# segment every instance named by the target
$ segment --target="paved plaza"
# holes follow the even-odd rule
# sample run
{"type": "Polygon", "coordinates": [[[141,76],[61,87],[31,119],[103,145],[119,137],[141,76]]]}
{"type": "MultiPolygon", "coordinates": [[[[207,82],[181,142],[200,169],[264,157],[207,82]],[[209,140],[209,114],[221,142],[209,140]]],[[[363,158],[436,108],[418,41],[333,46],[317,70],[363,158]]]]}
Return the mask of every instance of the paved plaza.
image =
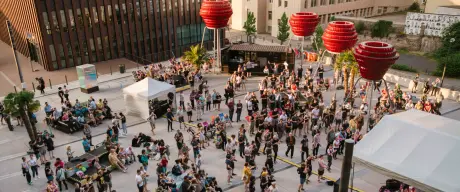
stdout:
{"type": "MultiPolygon", "coordinates": [[[[45,187],[46,180],[44,176],[43,165],[39,171],[41,178],[34,182],[32,186],[27,185],[26,180],[22,175],[20,167],[20,158],[26,155],[28,138],[24,127],[16,127],[11,133],[6,126],[2,125],[0,129],[0,192],[22,191],[41,192],[45,187]]],[[[216,149],[213,144],[202,151],[203,169],[211,176],[215,176],[220,186],[226,191],[238,192],[245,190],[240,179],[244,160],[238,156],[234,171],[239,175],[234,178],[232,185],[226,184],[225,157],[224,151],[216,149]]],[[[125,112],[125,106],[122,89],[134,82],[129,70],[126,74],[103,75],[99,77],[101,91],[91,94],[95,99],[106,98],[114,112],[125,112]]],[[[300,144],[297,142],[293,159],[284,156],[284,152],[287,148],[284,142],[280,145],[278,162],[275,166],[275,178],[281,191],[291,192],[296,191],[299,177],[296,171],[296,165],[300,163],[300,144]]],[[[377,191],[387,178],[356,163],[354,167],[353,188],[360,191],[377,191]]],[[[81,144],[82,132],[69,135],[53,129],[55,136],[54,141],[56,146],[55,156],[65,159],[65,146],[71,146],[77,156],[83,154],[83,148],[81,144]]],[[[135,176],[135,170],[141,165],[138,163],[130,165],[127,173],[115,171],[113,175],[113,188],[118,191],[127,192],[136,191],[135,176]]],[[[131,145],[131,140],[133,136],[141,132],[151,135],[149,124],[139,117],[127,116],[128,136],[119,140],[123,147],[131,145]]],[[[174,133],[168,133],[166,129],[166,120],[161,118],[156,121],[157,127],[155,139],[164,139],[171,148],[171,159],[167,169],[172,169],[173,161],[177,156],[177,151],[173,137],[174,133]]],[[[214,90],[224,94],[224,87],[228,76],[224,74],[219,75],[209,74],[204,77],[209,82],[210,90],[214,90]]],[[[441,112],[447,117],[460,120],[460,104],[449,100],[445,100],[441,112]]],[[[60,100],[55,92],[49,90],[46,95],[37,95],[36,98],[42,103],[47,102],[54,107],[60,106],[60,100]]],[[[77,99],[82,101],[87,100],[90,96],[79,91],[77,82],[69,82],[71,102],[77,99]]],[[[105,134],[109,121],[105,120],[103,124],[93,129],[93,143],[102,142],[105,138],[105,134]]],[[[333,160],[332,171],[325,173],[326,177],[334,180],[339,178],[343,156],[338,156],[338,160],[333,160]]],[[[307,191],[332,191],[332,187],[328,186],[323,182],[319,184],[316,180],[316,176],[312,176],[311,183],[306,186],[307,191]]],[[[148,184],[150,189],[154,189],[157,180],[155,172],[156,164],[155,160],[150,160],[148,172],[151,176],[148,184]]],[[[247,91],[255,91],[261,77],[251,77],[246,84],[247,91]]],[[[258,156],[255,161],[259,167],[255,175],[259,176],[260,170],[265,161],[265,156],[258,156]]],[[[233,127],[227,129],[228,135],[237,133],[240,123],[232,123],[233,127]]],[[[335,91],[331,90],[323,93],[327,106],[335,91]]],[[[208,121],[212,115],[218,115],[219,111],[205,111],[203,119],[208,121]]],[[[326,144],[325,140],[326,134],[322,134],[322,146],[319,153],[324,153],[326,144]]],[[[40,120],[38,124],[40,131],[49,128],[40,120]]],[[[39,120],[44,119],[44,113],[42,109],[36,114],[39,120]]],[[[238,92],[235,100],[243,100],[244,92],[238,92]]],[[[332,72],[327,65],[325,77],[332,77],[332,72]]],[[[186,143],[190,146],[190,136],[184,131],[186,143]]],[[[338,101],[342,99],[344,91],[337,91],[338,101]]],[[[224,104],[220,112],[228,113],[228,108],[224,104]]],[[[186,90],[184,94],[187,100],[190,90],[186,90]]],[[[313,170],[317,170],[317,163],[313,161],[313,170]]],[[[174,129],[179,129],[179,124],[174,122],[174,129]]],[[[242,117],[246,116],[247,111],[244,107],[242,117]]],[[[258,180],[256,184],[257,191],[260,191],[258,180]]],[[[312,140],[310,133],[308,140],[312,140]]],[[[135,152],[140,152],[138,147],[135,152]]],[[[296,140],[301,141],[300,136],[296,140]]],[[[408,89],[403,87],[403,91],[408,89]]],[[[374,95],[374,100],[378,97],[374,95]]],[[[253,136],[249,140],[254,140],[253,136]]]]}

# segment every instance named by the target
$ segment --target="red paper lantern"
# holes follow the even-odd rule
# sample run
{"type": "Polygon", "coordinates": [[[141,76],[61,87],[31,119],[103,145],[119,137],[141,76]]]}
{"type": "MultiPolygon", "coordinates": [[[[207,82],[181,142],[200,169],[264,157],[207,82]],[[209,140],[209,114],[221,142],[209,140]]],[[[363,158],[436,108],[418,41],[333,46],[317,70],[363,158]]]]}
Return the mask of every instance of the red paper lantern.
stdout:
{"type": "Polygon", "coordinates": [[[319,17],[316,13],[308,12],[300,12],[298,13],[292,14],[289,21],[293,34],[297,36],[303,36],[303,37],[307,36],[311,36],[314,32],[318,23],[319,23],[319,17]]]}
{"type": "Polygon", "coordinates": [[[358,39],[358,35],[352,22],[344,21],[331,21],[328,25],[322,37],[324,46],[329,52],[336,53],[340,53],[344,51],[352,48],[356,43],[358,39]]]}
{"type": "Polygon", "coordinates": [[[204,0],[202,3],[200,10],[200,15],[208,28],[222,28],[227,26],[229,19],[233,13],[232,10],[230,2],[227,0],[204,0]]]}
{"type": "Polygon", "coordinates": [[[371,80],[381,80],[387,71],[395,62],[399,58],[399,54],[396,51],[393,46],[387,43],[375,41],[367,41],[361,43],[353,49],[353,53],[355,58],[358,63],[361,76],[366,79],[371,80]]]}

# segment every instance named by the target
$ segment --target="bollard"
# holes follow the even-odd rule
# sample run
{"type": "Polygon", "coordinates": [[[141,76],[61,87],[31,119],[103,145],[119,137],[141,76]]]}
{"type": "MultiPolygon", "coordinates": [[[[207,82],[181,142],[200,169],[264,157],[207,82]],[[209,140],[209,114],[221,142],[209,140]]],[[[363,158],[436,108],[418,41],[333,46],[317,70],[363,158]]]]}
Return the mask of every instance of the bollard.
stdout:
{"type": "Polygon", "coordinates": [[[68,85],[68,80],[66,74],[65,77],[66,85],[68,85]]]}
{"type": "Polygon", "coordinates": [[[34,83],[32,82],[33,91],[36,92],[34,83]]]}
{"type": "Polygon", "coordinates": [[[112,71],[112,67],[110,65],[110,71],[111,75],[113,75],[112,71]]]}
{"type": "Polygon", "coordinates": [[[16,94],[17,92],[16,86],[15,85],[14,88],[16,94]]]}
{"type": "Polygon", "coordinates": [[[52,89],[51,79],[49,79],[50,90],[51,89],[52,89]]]}
{"type": "Polygon", "coordinates": [[[96,68],[96,76],[98,79],[98,72],[96,68]]]}

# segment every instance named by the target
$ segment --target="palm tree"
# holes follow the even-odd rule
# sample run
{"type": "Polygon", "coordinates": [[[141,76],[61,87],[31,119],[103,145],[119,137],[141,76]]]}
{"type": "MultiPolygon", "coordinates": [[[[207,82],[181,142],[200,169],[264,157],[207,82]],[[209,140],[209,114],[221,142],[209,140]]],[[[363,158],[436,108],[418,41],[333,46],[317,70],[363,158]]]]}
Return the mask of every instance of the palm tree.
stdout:
{"type": "Polygon", "coordinates": [[[359,67],[354,56],[352,51],[351,50],[347,50],[347,51],[342,52],[338,57],[334,66],[334,69],[338,71],[338,70],[342,70],[343,75],[344,79],[343,84],[345,92],[346,94],[349,90],[349,88],[353,89],[352,86],[353,88],[354,79],[358,72],[359,67]]]}
{"type": "Polygon", "coordinates": [[[352,56],[352,60],[349,60],[351,61],[347,63],[347,68],[350,74],[349,76],[350,78],[350,87],[349,85],[350,91],[353,91],[355,89],[354,84],[355,77],[359,74],[359,66],[354,56],[350,50],[352,56]]]}
{"type": "Polygon", "coordinates": [[[34,100],[34,93],[29,91],[22,91],[18,93],[10,93],[4,98],[4,102],[5,112],[10,114],[14,117],[20,116],[23,121],[31,141],[34,142],[36,138],[37,134],[37,130],[35,126],[35,122],[32,122],[30,118],[33,113],[39,110],[40,104],[38,100],[34,100]]]}
{"type": "Polygon", "coordinates": [[[192,64],[196,69],[200,69],[202,64],[206,63],[209,59],[206,53],[206,49],[197,44],[198,45],[193,45],[191,46],[189,51],[184,52],[184,56],[182,58],[183,60],[192,64]]]}

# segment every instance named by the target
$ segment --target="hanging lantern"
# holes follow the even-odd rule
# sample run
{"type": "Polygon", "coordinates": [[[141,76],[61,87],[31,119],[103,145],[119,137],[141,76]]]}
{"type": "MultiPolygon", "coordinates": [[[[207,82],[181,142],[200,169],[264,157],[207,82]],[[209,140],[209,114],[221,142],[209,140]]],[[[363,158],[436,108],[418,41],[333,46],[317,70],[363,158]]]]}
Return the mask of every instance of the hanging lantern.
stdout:
{"type": "Polygon", "coordinates": [[[381,80],[387,71],[395,62],[399,57],[399,55],[391,44],[375,41],[367,41],[361,43],[353,49],[353,53],[355,58],[358,63],[361,76],[366,79],[371,80],[381,80]]]}
{"type": "Polygon", "coordinates": [[[231,16],[233,14],[230,2],[227,0],[204,0],[202,3],[199,13],[207,27],[210,28],[221,28],[226,27],[231,16]]]}
{"type": "Polygon", "coordinates": [[[319,17],[316,13],[308,12],[300,12],[298,13],[292,14],[289,20],[290,26],[292,31],[294,35],[299,36],[303,36],[303,37],[307,36],[311,36],[314,32],[318,23],[319,23],[319,17]]]}
{"type": "Polygon", "coordinates": [[[322,37],[324,46],[329,52],[336,53],[340,53],[344,51],[352,48],[356,43],[358,39],[358,35],[352,22],[344,21],[331,21],[328,25],[322,37]]]}

